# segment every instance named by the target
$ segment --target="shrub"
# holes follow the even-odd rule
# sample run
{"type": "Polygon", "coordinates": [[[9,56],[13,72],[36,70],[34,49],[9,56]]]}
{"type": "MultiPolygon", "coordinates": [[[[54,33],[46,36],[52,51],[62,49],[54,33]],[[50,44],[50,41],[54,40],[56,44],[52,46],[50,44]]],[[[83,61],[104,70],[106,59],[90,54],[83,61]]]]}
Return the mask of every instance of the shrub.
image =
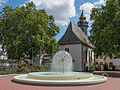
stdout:
{"type": "Polygon", "coordinates": [[[30,66],[31,72],[36,72],[41,71],[42,67],[42,66],[38,64],[34,64],[33,66],[30,66]]]}
{"type": "Polygon", "coordinates": [[[17,73],[25,73],[26,69],[25,71],[26,65],[24,62],[18,62],[17,73]]]}
{"type": "Polygon", "coordinates": [[[113,64],[112,69],[114,72],[115,70],[115,66],[113,64]]]}
{"type": "Polygon", "coordinates": [[[90,66],[89,72],[92,72],[96,70],[96,66],[90,66]]]}
{"type": "Polygon", "coordinates": [[[6,69],[6,67],[4,66],[0,66],[0,71],[5,71],[6,69]]]}
{"type": "Polygon", "coordinates": [[[0,70],[0,75],[9,74],[20,74],[32,72],[36,72],[45,71],[49,71],[50,65],[52,64],[48,63],[47,63],[43,65],[35,64],[31,65],[19,62],[17,67],[14,67],[9,69],[9,68],[4,70],[4,68],[3,70],[1,66],[0,68],[1,72],[0,70]]]}

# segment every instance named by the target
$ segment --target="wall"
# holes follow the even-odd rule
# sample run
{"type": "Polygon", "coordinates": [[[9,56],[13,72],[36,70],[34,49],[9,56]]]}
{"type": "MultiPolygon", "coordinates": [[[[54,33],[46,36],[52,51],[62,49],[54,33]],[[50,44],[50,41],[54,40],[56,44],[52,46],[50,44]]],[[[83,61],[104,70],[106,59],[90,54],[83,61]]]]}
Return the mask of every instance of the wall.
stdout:
{"type": "Polygon", "coordinates": [[[69,48],[69,52],[71,55],[73,59],[73,70],[76,71],[82,71],[82,67],[81,62],[82,64],[81,60],[82,62],[81,55],[81,44],[73,44],[69,45],[62,45],[60,46],[60,50],[65,50],[65,48],[69,48]]]}

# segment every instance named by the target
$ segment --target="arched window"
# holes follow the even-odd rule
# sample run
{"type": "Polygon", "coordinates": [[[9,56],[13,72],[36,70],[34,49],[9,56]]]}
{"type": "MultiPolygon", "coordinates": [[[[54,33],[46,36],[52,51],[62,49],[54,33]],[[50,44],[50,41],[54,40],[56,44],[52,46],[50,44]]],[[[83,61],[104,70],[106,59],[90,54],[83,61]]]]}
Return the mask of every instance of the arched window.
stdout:
{"type": "Polygon", "coordinates": [[[73,61],[72,59],[73,63],[75,62],[74,58],[73,61]]]}
{"type": "Polygon", "coordinates": [[[69,48],[65,48],[65,51],[69,52],[69,48]]]}

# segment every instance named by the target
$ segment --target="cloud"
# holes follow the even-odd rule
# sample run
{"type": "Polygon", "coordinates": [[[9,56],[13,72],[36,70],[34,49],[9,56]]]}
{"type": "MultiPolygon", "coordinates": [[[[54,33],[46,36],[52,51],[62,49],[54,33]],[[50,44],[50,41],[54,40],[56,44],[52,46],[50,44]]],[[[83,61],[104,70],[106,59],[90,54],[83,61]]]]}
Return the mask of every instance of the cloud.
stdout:
{"type": "Polygon", "coordinates": [[[0,0],[0,5],[1,7],[3,3],[4,4],[9,0],[0,0]]]}
{"type": "Polygon", "coordinates": [[[29,1],[33,1],[35,4],[37,8],[37,9],[41,9],[44,8],[49,15],[53,15],[55,18],[56,25],[57,24],[63,25],[63,26],[68,24],[70,18],[74,17],[76,14],[75,5],[74,4],[75,0],[27,0],[29,1]]]}
{"type": "Polygon", "coordinates": [[[85,3],[80,6],[80,9],[86,11],[84,12],[90,13],[93,7],[94,8],[95,7],[94,4],[87,2],[85,3]]]}
{"type": "Polygon", "coordinates": [[[106,1],[107,0],[99,0],[98,2],[94,2],[95,5],[98,5],[103,4],[104,5],[106,1]]]}
{"type": "Polygon", "coordinates": [[[85,15],[87,18],[87,20],[89,20],[92,8],[96,7],[95,6],[94,4],[87,2],[85,3],[80,6],[80,10],[84,10],[85,14],[85,15]]]}

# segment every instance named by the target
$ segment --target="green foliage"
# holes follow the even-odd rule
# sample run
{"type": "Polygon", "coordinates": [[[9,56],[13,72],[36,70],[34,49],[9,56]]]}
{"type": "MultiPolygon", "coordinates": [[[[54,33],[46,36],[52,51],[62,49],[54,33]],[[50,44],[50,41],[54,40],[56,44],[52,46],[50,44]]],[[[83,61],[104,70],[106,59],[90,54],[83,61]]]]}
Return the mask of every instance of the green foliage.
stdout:
{"type": "Polygon", "coordinates": [[[19,62],[18,65],[17,69],[17,73],[25,73],[34,72],[38,72],[42,70],[43,66],[38,64],[35,64],[31,65],[27,64],[24,62],[19,62]]]}
{"type": "Polygon", "coordinates": [[[115,66],[113,64],[112,69],[112,71],[115,71],[115,66]]]}
{"type": "Polygon", "coordinates": [[[90,38],[89,36],[90,41],[94,44],[95,48],[96,56],[99,56],[103,54],[106,56],[108,56],[112,58],[114,54],[115,55],[118,55],[116,54],[120,52],[120,0],[107,0],[105,7],[103,4],[101,8],[94,8],[92,9],[91,18],[90,18],[93,22],[91,31],[90,32],[90,38]]]}
{"type": "Polygon", "coordinates": [[[55,52],[58,48],[58,44],[55,39],[54,37],[59,33],[59,27],[53,22],[55,21],[53,16],[46,13],[45,9],[41,9],[37,10],[33,2],[30,2],[25,5],[19,7],[13,8],[9,6],[5,6],[2,11],[0,15],[0,41],[2,41],[3,50],[5,45],[6,48],[6,52],[7,51],[8,58],[13,59],[23,59],[27,57],[27,58],[32,59],[32,51],[34,56],[35,56],[38,54],[41,46],[41,50],[44,51],[49,54],[52,52],[55,52]],[[34,53],[33,51],[34,49],[34,53]]]}
{"type": "Polygon", "coordinates": [[[18,67],[14,67],[9,69],[1,69],[0,67],[0,75],[13,74],[21,74],[33,72],[39,72],[43,71],[44,72],[49,71],[51,63],[47,63],[43,65],[35,64],[31,65],[33,66],[23,63],[24,62],[20,63],[19,62],[18,67]]]}
{"type": "Polygon", "coordinates": [[[51,63],[47,63],[43,65],[43,70],[45,70],[49,71],[50,69],[51,63]]]}
{"type": "Polygon", "coordinates": [[[1,66],[0,69],[0,75],[2,75],[13,74],[17,73],[17,68],[15,67],[11,69],[10,68],[1,66]]]}
{"type": "Polygon", "coordinates": [[[27,65],[23,62],[19,62],[17,68],[17,72],[19,73],[23,72],[24,74],[26,71],[26,69],[27,65]]]}
{"type": "Polygon", "coordinates": [[[120,54],[119,54],[115,56],[114,59],[119,58],[120,58],[120,54]]]}
{"type": "Polygon", "coordinates": [[[6,67],[5,69],[5,66],[0,66],[0,71],[5,71],[6,67]]]}
{"type": "Polygon", "coordinates": [[[96,66],[92,65],[94,66],[90,66],[89,72],[92,72],[96,70],[96,66]]]}
{"type": "Polygon", "coordinates": [[[87,69],[89,69],[85,71],[87,71],[92,72],[96,70],[96,66],[92,63],[92,57],[90,57],[89,60],[89,65],[87,69]]]}
{"type": "Polygon", "coordinates": [[[35,64],[29,68],[32,70],[29,72],[37,72],[42,70],[43,66],[36,64],[35,64]]]}

